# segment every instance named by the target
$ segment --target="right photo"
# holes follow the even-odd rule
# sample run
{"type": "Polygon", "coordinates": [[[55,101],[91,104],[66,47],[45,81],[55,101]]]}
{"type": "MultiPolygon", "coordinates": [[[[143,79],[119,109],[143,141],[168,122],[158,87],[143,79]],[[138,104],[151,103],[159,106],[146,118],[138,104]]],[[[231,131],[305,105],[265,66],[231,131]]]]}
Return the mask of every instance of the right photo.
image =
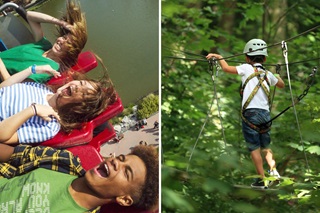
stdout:
{"type": "Polygon", "coordinates": [[[317,2],[312,0],[308,2],[283,0],[279,1],[191,0],[186,1],[176,0],[169,1],[163,0],[161,4],[161,169],[161,212],[215,212],[224,213],[319,212],[320,180],[319,158],[320,152],[319,75],[318,71],[320,60],[320,8],[317,2]]]}

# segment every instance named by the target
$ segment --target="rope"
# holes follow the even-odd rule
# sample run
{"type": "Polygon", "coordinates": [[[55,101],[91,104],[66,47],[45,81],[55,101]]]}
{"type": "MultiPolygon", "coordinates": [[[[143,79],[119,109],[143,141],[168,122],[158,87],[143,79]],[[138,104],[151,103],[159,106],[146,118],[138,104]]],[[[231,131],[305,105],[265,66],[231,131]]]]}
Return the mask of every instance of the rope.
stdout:
{"type": "Polygon", "coordinates": [[[173,56],[165,56],[165,58],[175,59],[188,60],[193,61],[197,61],[208,62],[208,60],[207,59],[203,59],[189,58],[185,58],[173,56]]]}
{"type": "Polygon", "coordinates": [[[193,147],[188,161],[188,165],[186,170],[188,173],[189,169],[190,163],[195,149],[201,136],[205,126],[211,113],[211,112],[214,102],[215,99],[217,103],[218,112],[218,116],[220,121],[220,126],[221,126],[224,143],[224,147],[226,148],[226,141],[223,123],[222,124],[222,119],[220,107],[217,95],[216,87],[215,83],[215,79],[213,69],[213,65],[215,65],[216,71],[216,77],[218,77],[218,71],[219,69],[218,64],[217,64],[215,59],[214,59],[210,61],[209,62],[209,71],[211,71],[211,78],[213,83],[214,93],[214,98],[212,98],[212,100],[206,116],[205,122],[204,122],[193,147]]]}
{"type": "Polygon", "coordinates": [[[201,129],[199,133],[195,143],[192,150],[189,158],[188,165],[186,170],[188,173],[189,169],[190,163],[195,149],[199,140],[200,136],[201,136],[205,126],[208,120],[212,107],[213,107],[214,99],[212,99],[212,101],[208,111],[207,114],[205,121],[203,124],[201,129]]]}
{"type": "MultiPolygon", "coordinates": [[[[272,47],[276,46],[281,45],[284,43],[282,42],[287,42],[295,39],[299,37],[315,30],[320,27],[320,25],[318,25],[305,31],[297,35],[287,39],[280,42],[275,43],[271,45],[269,45],[265,47],[257,49],[251,52],[253,52],[258,51],[263,49],[272,47]]],[[[226,60],[230,58],[232,58],[243,55],[248,53],[250,52],[246,52],[244,53],[234,54],[234,55],[222,58],[216,60],[222,60],[222,59],[226,60]]],[[[206,57],[203,55],[197,54],[186,51],[179,50],[175,50],[173,51],[178,51],[183,53],[195,56],[206,57]]],[[[169,47],[165,47],[163,48],[170,49],[169,47]]]]}
{"type": "MultiPolygon", "coordinates": [[[[173,59],[187,60],[192,61],[206,62],[207,64],[208,60],[206,59],[188,58],[183,57],[169,56],[163,56],[164,58],[173,59]]],[[[291,65],[303,63],[317,60],[317,62],[320,58],[319,56],[318,58],[314,58],[300,61],[291,62],[287,65],[291,65]]],[[[281,66],[286,66],[286,64],[285,63],[281,64],[272,64],[264,63],[264,66],[267,67],[272,66],[276,68],[277,69],[275,70],[280,69],[281,66]]],[[[243,61],[238,61],[234,60],[226,59],[226,61],[231,62],[237,63],[241,64],[246,62],[243,61]]],[[[218,60],[223,60],[221,59],[220,59],[218,60]]]]}
{"type": "MultiPolygon", "coordinates": [[[[212,78],[214,91],[214,95],[216,100],[218,112],[218,115],[219,119],[222,132],[224,143],[224,148],[226,148],[226,140],[224,128],[222,120],[221,111],[219,103],[219,100],[217,94],[216,86],[214,77],[213,68],[212,70],[212,78]]],[[[220,67],[215,59],[213,59],[211,63],[213,63],[215,65],[216,71],[216,77],[218,77],[218,72],[220,68],[221,70],[221,67],[220,67]]],[[[211,64],[210,67],[212,67],[211,64]]]]}
{"type": "Polygon", "coordinates": [[[288,62],[288,50],[287,45],[285,41],[282,41],[282,45],[283,55],[285,60],[286,66],[287,75],[288,79],[288,83],[291,97],[293,110],[294,110],[294,113],[296,120],[297,125],[300,138],[300,143],[301,143],[304,154],[305,160],[306,160],[307,170],[310,171],[308,160],[306,155],[301,132],[300,125],[298,118],[296,109],[295,104],[295,103],[292,92],[290,76],[288,62]]]}
{"type": "MultiPolygon", "coordinates": [[[[299,34],[288,39],[284,40],[281,42],[275,43],[271,45],[251,51],[252,52],[258,51],[263,49],[272,47],[277,46],[281,44],[282,46],[283,42],[285,42],[290,41],[303,35],[315,30],[316,29],[320,27],[320,25],[319,25],[315,27],[314,27],[299,34]]],[[[249,53],[250,52],[244,52],[246,53],[241,53],[237,54],[227,57],[219,59],[219,60],[231,58],[249,53]]]]}

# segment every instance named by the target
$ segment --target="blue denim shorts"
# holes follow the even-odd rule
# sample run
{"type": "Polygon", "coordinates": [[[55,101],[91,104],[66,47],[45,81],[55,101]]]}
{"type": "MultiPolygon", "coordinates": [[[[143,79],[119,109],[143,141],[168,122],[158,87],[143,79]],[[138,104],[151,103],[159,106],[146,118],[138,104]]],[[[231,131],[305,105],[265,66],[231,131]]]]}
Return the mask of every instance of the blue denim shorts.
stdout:
{"type": "MultiPolygon", "coordinates": [[[[242,129],[245,141],[246,141],[247,148],[248,148],[250,152],[255,150],[259,148],[263,148],[261,149],[267,148],[270,144],[270,132],[262,133],[262,134],[249,127],[243,120],[242,122],[242,129]]],[[[262,124],[268,122],[270,119],[270,112],[266,110],[262,109],[258,109],[252,108],[253,109],[248,109],[243,112],[244,117],[250,122],[256,125],[262,124]]]]}

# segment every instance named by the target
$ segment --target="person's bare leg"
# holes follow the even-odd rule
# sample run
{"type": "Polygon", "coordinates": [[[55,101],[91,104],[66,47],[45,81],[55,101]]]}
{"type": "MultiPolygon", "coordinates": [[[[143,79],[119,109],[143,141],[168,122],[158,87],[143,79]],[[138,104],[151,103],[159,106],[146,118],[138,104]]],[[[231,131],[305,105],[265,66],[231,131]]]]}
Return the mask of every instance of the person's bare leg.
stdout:
{"type": "Polygon", "coordinates": [[[270,168],[270,172],[271,171],[275,168],[276,168],[276,163],[273,157],[273,154],[271,149],[263,149],[262,152],[264,153],[265,157],[266,160],[270,168]]]}
{"type": "Polygon", "coordinates": [[[251,151],[251,157],[255,166],[257,173],[261,176],[262,180],[265,176],[264,173],[263,164],[263,160],[261,156],[260,149],[259,147],[258,149],[257,149],[253,151],[251,151]]]}

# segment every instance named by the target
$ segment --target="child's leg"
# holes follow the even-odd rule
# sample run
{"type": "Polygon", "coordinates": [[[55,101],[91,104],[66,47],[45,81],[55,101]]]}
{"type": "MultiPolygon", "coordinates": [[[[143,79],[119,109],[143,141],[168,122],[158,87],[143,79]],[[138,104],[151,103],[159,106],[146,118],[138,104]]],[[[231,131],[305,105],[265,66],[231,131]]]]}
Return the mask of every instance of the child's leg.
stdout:
{"type": "Polygon", "coordinates": [[[265,176],[264,173],[263,164],[263,160],[261,156],[260,149],[259,147],[258,149],[257,149],[253,151],[251,151],[251,157],[255,166],[257,172],[261,177],[262,178],[266,177],[265,176]]]}
{"type": "Polygon", "coordinates": [[[270,168],[270,172],[271,171],[275,168],[276,168],[276,163],[273,157],[273,154],[271,149],[267,148],[268,149],[262,149],[262,151],[265,155],[265,158],[270,168]]]}
{"type": "Polygon", "coordinates": [[[276,163],[273,157],[273,154],[271,149],[267,148],[266,148],[261,151],[265,154],[265,158],[270,168],[269,172],[270,176],[271,176],[275,177],[279,179],[281,177],[276,168],[276,163]]]}

